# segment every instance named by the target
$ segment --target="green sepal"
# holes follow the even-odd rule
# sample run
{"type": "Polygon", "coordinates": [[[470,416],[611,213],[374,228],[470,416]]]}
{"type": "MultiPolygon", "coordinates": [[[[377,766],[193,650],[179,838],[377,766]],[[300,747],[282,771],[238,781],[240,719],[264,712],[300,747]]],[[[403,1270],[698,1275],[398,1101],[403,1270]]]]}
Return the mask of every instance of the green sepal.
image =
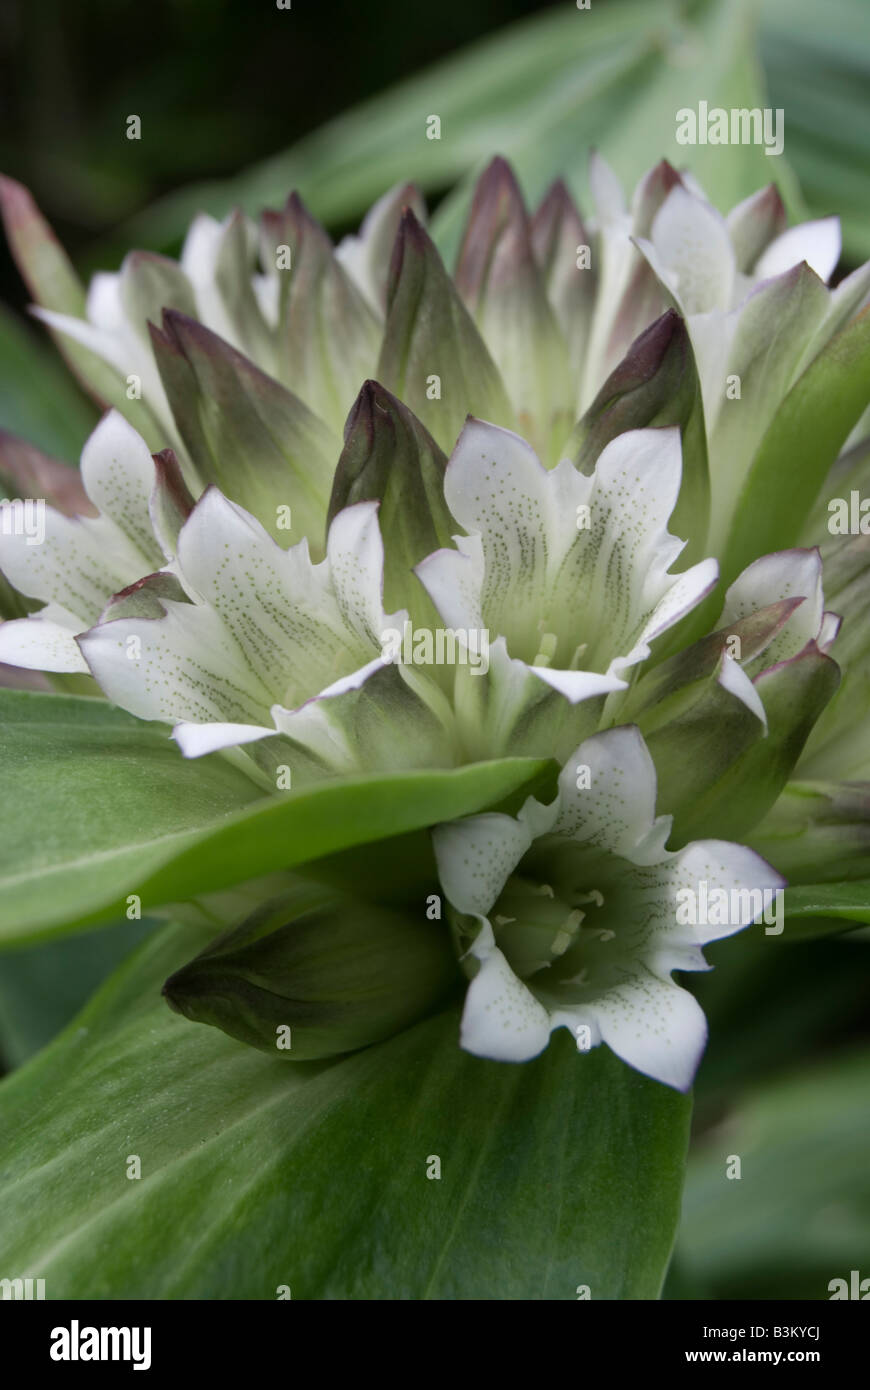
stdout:
{"type": "Polygon", "coordinates": [[[433,606],[412,571],[419,562],[438,549],[449,545],[456,526],[444,499],[445,454],[416,416],[378,382],[366,381],[347,421],[344,446],[336,470],[329,507],[329,524],[342,508],[367,500],[379,500],[379,522],[385,550],[384,605],[388,613],[407,606],[416,626],[438,622],[433,606]]]}
{"type": "Polygon", "coordinates": [[[516,418],[497,367],[428,235],[409,208],[404,212],[394,248],[387,289],[387,318],[376,377],[414,412],[441,447],[450,454],[468,414],[510,428],[516,428],[516,418]]]}
{"type": "Polygon", "coordinates": [[[215,483],[228,497],[251,511],[281,545],[286,546],[306,536],[316,539],[324,535],[332,470],[338,443],[324,424],[297,398],[215,334],[196,321],[174,311],[165,312],[161,329],[151,326],[155,357],[176,423],[198,473],[200,486],[215,483]]]}

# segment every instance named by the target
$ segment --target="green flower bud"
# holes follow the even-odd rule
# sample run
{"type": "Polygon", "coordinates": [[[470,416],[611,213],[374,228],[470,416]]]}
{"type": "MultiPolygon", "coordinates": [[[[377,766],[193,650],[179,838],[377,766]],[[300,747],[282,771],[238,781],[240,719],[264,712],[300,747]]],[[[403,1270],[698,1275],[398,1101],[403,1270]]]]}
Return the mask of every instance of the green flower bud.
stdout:
{"type": "Polygon", "coordinates": [[[267,904],[224,935],[168,980],[163,991],[171,1007],[193,1021],[212,1024],[237,1039],[287,1061],[311,1061],[351,1051],[388,1038],[436,1009],[458,978],[450,935],[441,921],[427,919],[425,901],[418,913],[383,907],[304,884],[292,894],[267,904]]]}

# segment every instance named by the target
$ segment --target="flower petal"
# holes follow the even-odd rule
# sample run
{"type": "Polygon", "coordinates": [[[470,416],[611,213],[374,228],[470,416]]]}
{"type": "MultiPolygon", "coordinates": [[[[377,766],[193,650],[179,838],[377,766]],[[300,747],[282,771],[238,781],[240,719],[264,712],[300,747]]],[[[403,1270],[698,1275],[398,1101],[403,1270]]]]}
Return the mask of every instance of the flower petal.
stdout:
{"type": "Polygon", "coordinates": [[[709,839],[692,842],[660,866],[659,877],[663,891],[660,901],[669,905],[674,915],[669,919],[664,913],[658,921],[665,935],[685,935],[686,929],[676,926],[677,892],[687,890],[696,895],[700,906],[700,885],[704,883],[708,901],[710,892],[721,890],[728,894],[728,921],[724,923],[699,922],[691,928],[695,940],[702,944],[729,936],[744,928],[758,917],[769,896],[785,888],[785,880],[755,851],[730,841],[709,839]]]}
{"type": "Polygon", "coordinates": [[[165,616],[159,619],[123,618],[97,625],[78,639],[80,648],[98,683],[112,701],[141,718],[172,723],[266,725],[272,696],[217,612],[200,604],[163,601],[165,616]]]}
{"type": "Polygon", "coordinates": [[[653,221],[650,238],[655,253],[656,269],[660,269],[668,286],[677,299],[684,314],[694,314],[715,309],[730,310],[736,279],[736,262],[727,227],[723,218],[710,204],[689,193],[682,184],[677,184],[668,195],[653,221]]]}
{"type": "Polygon", "coordinates": [[[693,996],[670,980],[662,980],[639,961],[625,967],[623,980],[604,991],[588,1005],[599,1027],[602,1039],[614,1052],[636,1070],[678,1090],[687,1091],[691,1085],[706,1044],[707,1026],[703,1011],[693,996]]]}
{"type": "Polygon", "coordinates": [[[501,951],[497,949],[489,922],[484,923],[471,951],[481,962],[479,971],[468,987],[462,1019],[460,1041],[462,1048],[475,1055],[505,1061],[521,1062],[536,1056],[547,1046],[551,1030],[546,1009],[512,971],[501,951]]]}
{"type": "Polygon", "coordinates": [[[172,735],[185,758],[194,758],[257,741],[264,737],[275,736],[278,731],[274,728],[247,724],[214,723],[204,724],[182,722],[173,727],[172,735]]]}
{"type": "Polygon", "coordinates": [[[666,854],[664,846],[671,829],[671,816],[655,816],[656,794],[656,776],[654,764],[639,729],[632,725],[603,731],[584,741],[569,759],[559,777],[559,808],[551,833],[605,849],[638,865],[659,863],[666,854]],[[578,773],[581,768],[589,770],[580,787],[578,773]]]}
{"type": "Polygon", "coordinates": [[[797,225],[785,231],[773,241],[761,255],[754,268],[755,278],[765,279],[781,274],[798,264],[805,261],[823,281],[827,282],[837,265],[841,251],[841,235],[839,218],[831,217],[797,225]]]}
{"type": "Polygon", "coordinates": [[[488,813],[437,826],[432,829],[433,845],[441,883],[448,899],[459,912],[484,916],[491,910],[508,878],[532,843],[533,832],[524,821],[496,813],[488,813]]]}
{"type": "Polygon", "coordinates": [[[718,627],[725,627],[770,604],[790,598],[803,598],[765,649],[763,664],[766,668],[795,656],[819,636],[823,617],[822,564],[819,552],[814,549],[792,549],[763,556],[748,566],[728,589],[718,627]]]}
{"type": "Polygon", "coordinates": [[[89,668],[74,639],[81,628],[80,620],[57,604],[49,604],[38,613],[30,617],[8,621],[0,624],[0,663],[36,670],[59,672],[79,672],[87,674],[89,668]]]}

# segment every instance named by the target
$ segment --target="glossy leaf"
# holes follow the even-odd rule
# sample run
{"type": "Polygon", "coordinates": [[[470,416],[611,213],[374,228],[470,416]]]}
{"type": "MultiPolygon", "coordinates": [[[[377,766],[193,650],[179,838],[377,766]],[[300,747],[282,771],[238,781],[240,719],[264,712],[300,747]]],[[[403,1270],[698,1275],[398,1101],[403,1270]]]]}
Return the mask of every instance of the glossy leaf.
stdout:
{"type": "Polygon", "coordinates": [[[101,701],[0,690],[0,740],[6,791],[0,816],[0,941],[17,941],[126,914],[128,895],[137,894],[144,917],[163,904],[199,897],[345,849],[488,808],[520,788],[533,789],[552,766],[547,760],[509,759],[455,769],[338,779],[269,797],[230,762],[218,756],[184,761],[164,726],[143,723],[101,701]]]}
{"type": "Polygon", "coordinates": [[[520,1067],[482,1061],[458,1049],[458,1017],[451,1011],[336,1062],[286,1065],[171,1013],[158,995],[163,978],[203,941],[188,930],[170,928],[146,945],[55,1044],[0,1087],[0,1170],[5,1175],[0,1240],[8,1268],[45,1279],[47,1297],[274,1299],[288,1285],[294,1299],[576,1300],[585,1284],[592,1299],[656,1298],[677,1222],[690,1100],[631,1071],[603,1048],[581,1057],[565,1033],[539,1059],[520,1067]],[[126,1177],[130,1154],[141,1158],[141,1179],[126,1177]]]}

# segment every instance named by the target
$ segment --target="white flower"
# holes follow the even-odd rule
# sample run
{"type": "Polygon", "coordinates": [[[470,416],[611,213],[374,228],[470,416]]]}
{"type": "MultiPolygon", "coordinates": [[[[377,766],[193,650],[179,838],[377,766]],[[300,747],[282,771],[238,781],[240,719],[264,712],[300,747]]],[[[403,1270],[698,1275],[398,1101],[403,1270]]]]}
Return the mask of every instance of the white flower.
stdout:
{"type": "Polygon", "coordinates": [[[565,1026],[575,1034],[579,1050],[603,1042],[634,1068],[677,1089],[689,1088],[706,1041],[706,1021],[695,999],[671,980],[671,971],[707,969],[701,949],[705,942],[732,934],[756,918],[784,882],[755,852],[722,840],[697,841],[673,854],[665,849],[672,818],[655,816],[656,776],[649,753],[637,728],[625,725],[593,736],[580,745],[561,773],[557,799],[547,807],[530,797],[517,817],[489,813],[438,827],[432,832],[443,891],[456,912],[459,940],[472,939],[465,963],[476,970],[467,993],[461,1032],[462,1047],[477,1055],[508,1061],[524,1061],[543,1051],[552,1030],[565,1026]],[[716,914],[716,924],[682,925],[677,904],[696,893],[700,908],[723,890],[728,896],[728,921],[716,914]]]}
{"type": "Polygon", "coordinates": [[[111,614],[78,640],[89,667],[109,699],[141,718],[171,722],[175,739],[188,757],[284,734],[332,769],[353,769],[365,754],[387,766],[403,755],[407,766],[430,753],[431,720],[420,698],[411,691],[407,674],[383,656],[381,641],[385,629],[402,625],[406,613],[384,614],[382,604],[383,550],[375,503],[361,503],[341,511],[330,526],[325,560],[312,564],[306,539],[285,551],[277,545],[255,518],[210,486],[180,531],[173,573],[181,584],[176,598],[159,595],[155,615],[111,614]],[[354,696],[365,689],[384,709],[363,711],[354,696]],[[417,743],[409,746],[409,726],[417,722],[417,743]]]}
{"type": "MultiPolygon", "coordinates": [[[[667,523],[678,497],[681,475],[679,430],[655,429],[626,432],[604,448],[591,477],[580,473],[567,459],[548,472],[523,438],[499,427],[470,419],[462,433],[445,472],[445,498],[454,518],[469,533],[456,539],[457,550],[442,549],[422,562],[415,570],[448,627],[489,633],[491,664],[489,676],[477,682],[479,698],[488,701],[487,723],[507,743],[519,718],[542,697],[541,681],[573,704],[626,688],[625,673],[650,656],[650,643],[696,605],[717,581],[716,561],[704,560],[680,575],[669,572],[685,544],[668,533],[667,523]]],[[[472,681],[459,673],[469,691],[472,681]]]]}
{"type": "Polygon", "coordinates": [[[776,186],[765,187],[722,216],[691,175],[662,162],[640,180],[629,206],[617,177],[598,155],[590,163],[590,183],[596,215],[589,223],[597,257],[598,283],[581,382],[580,409],[585,410],[635,338],[670,304],[686,319],[702,390],[712,497],[707,553],[720,554],[728,536],[740,490],[759,444],[788,391],[828,342],[865,305],[870,294],[870,262],[860,267],[833,289],[826,287],[840,257],[840,226],[836,216],[786,228],[786,212],[776,186]]]}
{"type": "Polygon", "coordinates": [[[0,570],[20,592],[47,605],[30,617],[7,622],[0,626],[0,663],[54,672],[87,672],[88,667],[74,639],[97,621],[112,596],[172,559],[177,531],[191,503],[171,453],[153,456],[135,430],[114,410],[105,416],[84,445],[80,474],[88,497],[99,513],[97,517],[69,517],[46,505],[44,539],[37,545],[10,526],[0,534],[0,570]]]}

